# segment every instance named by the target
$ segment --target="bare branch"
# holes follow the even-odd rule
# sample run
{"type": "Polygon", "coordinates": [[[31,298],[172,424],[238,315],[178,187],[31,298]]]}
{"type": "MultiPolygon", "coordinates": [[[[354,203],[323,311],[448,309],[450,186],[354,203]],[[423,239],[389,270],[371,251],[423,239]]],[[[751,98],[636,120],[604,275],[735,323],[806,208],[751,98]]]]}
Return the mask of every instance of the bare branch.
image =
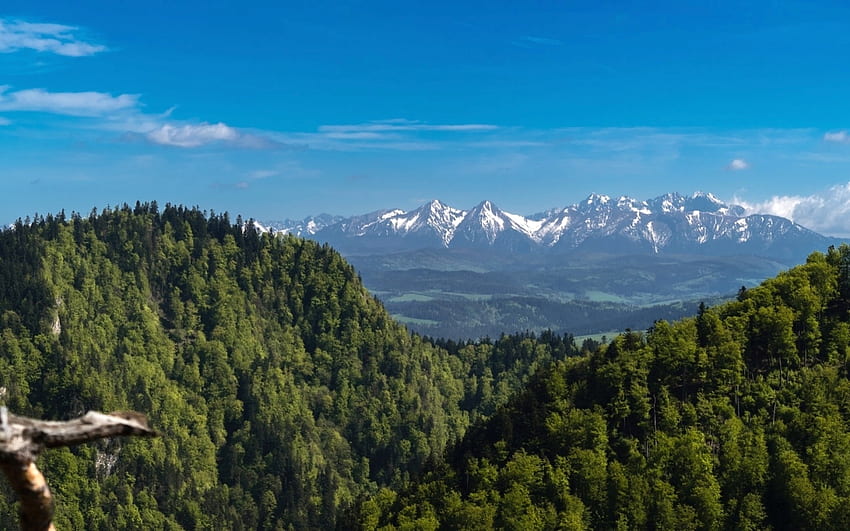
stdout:
{"type": "Polygon", "coordinates": [[[145,416],[135,412],[115,412],[108,415],[92,411],[81,417],[67,421],[45,421],[9,414],[4,405],[0,410],[0,466],[19,497],[22,530],[52,530],[53,499],[44,477],[34,463],[39,454],[46,448],[68,446],[103,438],[119,436],[156,436],[157,432],[149,427],[145,416]]]}

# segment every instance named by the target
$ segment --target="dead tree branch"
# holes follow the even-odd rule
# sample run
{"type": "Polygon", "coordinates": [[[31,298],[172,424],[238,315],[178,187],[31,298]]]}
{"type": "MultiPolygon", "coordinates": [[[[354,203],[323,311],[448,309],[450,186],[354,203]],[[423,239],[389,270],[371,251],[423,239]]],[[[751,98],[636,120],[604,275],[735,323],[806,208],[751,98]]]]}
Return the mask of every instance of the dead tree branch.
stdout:
{"type": "Polygon", "coordinates": [[[0,410],[0,466],[19,497],[22,530],[48,530],[55,529],[52,523],[54,505],[53,499],[44,477],[35,465],[38,455],[46,448],[68,446],[103,438],[119,436],[157,436],[156,432],[149,427],[145,416],[135,412],[116,412],[108,414],[90,411],[84,416],[67,421],[45,421],[9,414],[4,405],[0,410]]]}

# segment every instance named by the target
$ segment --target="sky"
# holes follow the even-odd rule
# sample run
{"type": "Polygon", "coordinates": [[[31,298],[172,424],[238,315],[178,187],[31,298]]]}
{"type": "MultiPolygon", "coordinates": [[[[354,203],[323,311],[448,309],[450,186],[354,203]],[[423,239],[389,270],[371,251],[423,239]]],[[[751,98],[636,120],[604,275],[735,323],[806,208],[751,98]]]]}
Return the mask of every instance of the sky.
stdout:
{"type": "Polygon", "coordinates": [[[527,215],[576,203],[593,193],[648,199],[665,193],[705,191],[753,211],[781,215],[827,235],[850,236],[850,5],[845,1],[525,1],[274,1],[3,1],[0,5],[0,223],[36,213],[66,212],[156,200],[267,221],[319,214],[355,215],[388,208],[412,209],[434,198],[464,210],[488,198],[507,212],[527,215]]]}

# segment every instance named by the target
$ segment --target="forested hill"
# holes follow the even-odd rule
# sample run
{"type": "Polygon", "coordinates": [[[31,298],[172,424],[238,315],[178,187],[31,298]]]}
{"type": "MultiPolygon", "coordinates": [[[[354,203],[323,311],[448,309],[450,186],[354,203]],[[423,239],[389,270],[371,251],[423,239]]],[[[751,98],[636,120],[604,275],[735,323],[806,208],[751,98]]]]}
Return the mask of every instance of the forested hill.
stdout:
{"type": "Polygon", "coordinates": [[[844,245],[825,254],[815,253],[804,264],[739,294],[737,301],[701,311],[698,316],[673,323],[659,322],[646,333],[628,332],[590,355],[568,359],[537,375],[528,387],[488,422],[468,433],[443,465],[433,467],[423,479],[400,492],[387,489],[360,506],[357,517],[362,528],[473,529],[850,529],[850,247],[844,245]]]}
{"type": "MultiPolygon", "coordinates": [[[[153,203],[76,215],[37,216],[0,232],[0,384],[8,388],[6,402],[14,413],[50,419],[70,418],[91,409],[106,411],[132,409],[145,412],[162,437],[152,440],[123,440],[47,452],[40,462],[57,498],[57,526],[64,529],[329,528],[360,498],[386,487],[398,489],[428,461],[439,462],[447,446],[459,441],[470,424],[488,417],[539,367],[576,352],[570,336],[526,335],[452,346],[452,353],[406,331],[366,292],[354,270],[333,250],[296,238],[257,234],[252,223],[232,223],[228,217],[170,205],[161,210],[153,203]]],[[[0,496],[0,529],[17,526],[11,496],[4,485],[6,496],[0,496]]]]}

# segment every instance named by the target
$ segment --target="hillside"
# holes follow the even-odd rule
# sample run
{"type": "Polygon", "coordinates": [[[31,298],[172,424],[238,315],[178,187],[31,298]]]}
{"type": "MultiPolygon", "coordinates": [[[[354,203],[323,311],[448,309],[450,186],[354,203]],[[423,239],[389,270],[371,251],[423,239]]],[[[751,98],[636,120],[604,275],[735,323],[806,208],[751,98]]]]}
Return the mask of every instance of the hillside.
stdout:
{"type": "Polygon", "coordinates": [[[697,316],[672,323],[658,321],[647,333],[628,332],[587,356],[563,360],[539,375],[492,419],[472,429],[450,453],[449,458],[402,491],[384,490],[358,507],[357,518],[362,528],[475,529],[843,529],[850,527],[850,378],[850,246],[811,255],[806,263],[739,294],[736,301],[700,311],[697,316]]]}
{"type": "MultiPolygon", "coordinates": [[[[59,214],[19,222],[0,233],[0,383],[8,389],[7,404],[14,413],[49,419],[71,418],[91,409],[106,411],[130,409],[145,412],[162,436],[155,440],[125,440],[47,452],[39,462],[58,500],[56,526],[67,529],[328,528],[359,498],[384,487],[399,488],[428,461],[439,462],[447,446],[460,440],[469,425],[490,416],[537,367],[576,352],[570,336],[518,336],[456,346],[453,354],[412,334],[391,319],[380,303],[365,291],[355,271],[333,249],[297,238],[259,234],[250,223],[231,223],[230,217],[177,206],[138,203],[84,216],[59,214]]],[[[0,528],[17,527],[8,490],[0,499],[0,528]]]]}

